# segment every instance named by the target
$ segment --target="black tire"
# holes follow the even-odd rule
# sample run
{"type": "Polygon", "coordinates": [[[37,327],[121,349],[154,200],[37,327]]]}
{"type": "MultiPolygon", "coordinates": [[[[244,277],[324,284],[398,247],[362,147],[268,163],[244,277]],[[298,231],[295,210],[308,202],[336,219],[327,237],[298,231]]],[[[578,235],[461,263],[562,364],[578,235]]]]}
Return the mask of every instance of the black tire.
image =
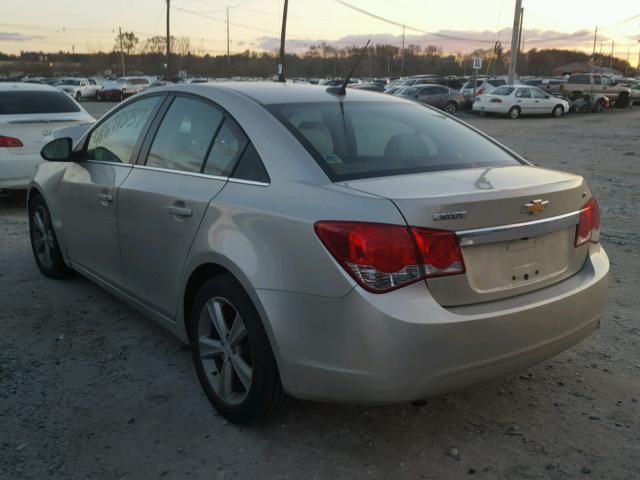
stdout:
{"type": "Polygon", "coordinates": [[[561,105],[556,105],[553,110],[552,112],[552,116],[556,118],[559,118],[563,116],[564,112],[564,107],[561,105]]]}
{"type": "Polygon", "coordinates": [[[629,105],[629,98],[628,94],[625,92],[619,95],[614,105],[618,108],[627,108],[629,105]]]}
{"type": "Polygon", "coordinates": [[[521,111],[519,107],[515,106],[511,108],[508,113],[509,118],[514,119],[514,120],[519,118],[521,114],[521,111]]]}
{"type": "Polygon", "coordinates": [[[36,264],[41,272],[47,277],[59,279],[72,275],[73,271],[65,264],[53,227],[49,210],[42,196],[36,195],[29,203],[29,228],[32,250],[36,264]],[[35,219],[39,217],[40,221],[35,219]]]}
{"type": "Polygon", "coordinates": [[[123,101],[124,99],[124,93],[122,92],[119,93],[118,101],[123,101]]]}
{"type": "Polygon", "coordinates": [[[102,96],[100,92],[98,91],[96,94],[96,101],[100,102],[101,100],[102,102],[102,96]]]}
{"type": "Polygon", "coordinates": [[[82,100],[82,96],[81,92],[76,92],[75,97],[75,98],[77,102],[81,102],[82,100]]]}
{"type": "MultiPolygon", "coordinates": [[[[208,280],[200,289],[195,298],[188,327],[194,362],[199,381],[211,403],[220,414],[233,423],[246,424],[283,412],[291,402],[291,398],[284,392],[275,359],[266,333],[260,317],[251,300],[240,284],[231,275],[223,274],[208,280]],[[224,299],[230,307],[234,309],[241,318],[246,329],[245,341],[249,352],[247,360],[252,372],[250,386],[244,393],[245,397],[240,403],[227,403],[214,389],[208,378],[223,373],[217,368],[209,372],[201,357],[200,341],[202,329],[207,320],[207,304],[214,299],[224,299]]],[[[234,382],[239,383],[239,377],[235,373],[234,382]]]]}
{"type": "Polygon", "coordinates": [[[445,104],[444,109],[447,113],[452,114],[456,113],[458,109],[458,107],[457,103],[453,101],[450,101],[445,104]]]}

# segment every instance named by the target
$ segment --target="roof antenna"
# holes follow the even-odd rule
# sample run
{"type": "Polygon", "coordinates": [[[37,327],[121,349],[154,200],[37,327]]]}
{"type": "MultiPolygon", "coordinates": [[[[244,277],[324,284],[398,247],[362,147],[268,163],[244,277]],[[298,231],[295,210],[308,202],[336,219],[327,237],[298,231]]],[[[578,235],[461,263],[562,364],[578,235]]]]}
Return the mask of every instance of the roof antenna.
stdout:
{"type": "Polygon", "coordinates": [[[341,86],[331,86],[326,89],[327,92],[342,96],[346,95],[346,88],[354,72],[358,65],[368,46],[371,40],[369,39],[360,53],[356,61],[348,75],[341,86]]]}

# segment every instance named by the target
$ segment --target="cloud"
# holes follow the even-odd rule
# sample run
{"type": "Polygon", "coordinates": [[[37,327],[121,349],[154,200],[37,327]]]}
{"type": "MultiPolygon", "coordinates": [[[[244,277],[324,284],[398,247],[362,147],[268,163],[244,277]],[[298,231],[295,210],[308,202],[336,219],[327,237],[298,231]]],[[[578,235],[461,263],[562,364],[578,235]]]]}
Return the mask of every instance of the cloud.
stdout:
{"type": "Polygon", "coordinates": [[[25,42],[27,41],[43,39],[45,37],[33,35],[27,35],[15,32],[0,32],[0,42],[25,42]]]}
{"type": "MultiPolygon", "coordinates": [[[[441,47],[444,52],[468,52],[478,49],[491,49],[496,40],[500,40],[505,51],[510,50],[511,29],[507,28],[496,31],[490,31],[440,30],[436,32],[425,34],[407,34],[405,38],[405,45],[415,44],[425,46],[429,44],[441,47]]],[[[522,36],[525,48],[577,48],[584,49],[593,47],[593,32],[586,30],[582,30],[570,33],[549,30],[531,29],[524,29],[522,36]]],[[[301,53],[307,50],[310,46],[324,42],[337,48],[364,45],[369,38],[372,44],[388,44],[402,47],[402,36],[385,33],[367,35],[348,35],[335,40],[329,40],[305,38],[301,39],[288,39],[286,47],[289,52],[301,53]]],[[[280,39],[276,37],[263,37],[256,40],[256,47],[265,50],[278,50],[280,39]]],[[[598,39],[607,42],[608,38],[599,35],[598,39]]]]}

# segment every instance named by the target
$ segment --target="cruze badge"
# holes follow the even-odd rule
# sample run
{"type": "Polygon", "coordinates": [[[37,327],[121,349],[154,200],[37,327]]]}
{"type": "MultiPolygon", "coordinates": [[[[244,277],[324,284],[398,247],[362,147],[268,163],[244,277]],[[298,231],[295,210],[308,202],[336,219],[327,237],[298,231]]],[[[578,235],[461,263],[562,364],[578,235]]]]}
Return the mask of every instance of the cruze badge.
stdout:
{"type": "Polygon", "coordinates": [[[549,200],[536,199],[524,204],[521,209],[521,213],[526,214],[534,215],[539,213],[543,211],[549,203],[549,200]]]}
{"type": "Polygon", "coordinates": [[[467,211],[454,211],[450,212],[435,213],[432,218],[436,221],[443,220],[452,220],[465,218],[467,214],[467,211]]]}

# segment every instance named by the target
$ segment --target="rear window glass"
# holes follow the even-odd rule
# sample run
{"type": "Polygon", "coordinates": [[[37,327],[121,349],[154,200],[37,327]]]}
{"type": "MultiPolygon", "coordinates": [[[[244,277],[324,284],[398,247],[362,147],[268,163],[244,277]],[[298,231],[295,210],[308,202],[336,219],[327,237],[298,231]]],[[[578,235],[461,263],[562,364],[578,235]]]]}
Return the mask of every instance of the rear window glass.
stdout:
{"type": "Polygon", "coordinates": [[[372,177],[467,168],[515,165],[520,164],[515,158],[493,143],[464,125],[439,113],[418,104],[410,103],[364,102],[351,103],[325,102],[319,103],[271,105],[267,107],[300,141],[315,158],[331,180],[336,181],[372,177]]]}
{"type": "Polygon", "coordinates": [[[492,95],[507,96],[511,94],[514,90],[516,88],[512,87],[508,87],[504,86],[503,87],[499,87],[489,92],[492,95]]]}
{"type": "Polygon", "coordinates": [[[6,91],[0,92],[0,115],[38,114],[53,113],[62,113],[79,112],[80,108],[75,103],[66,93],[51,91],[26,91],[6,91]]]}

